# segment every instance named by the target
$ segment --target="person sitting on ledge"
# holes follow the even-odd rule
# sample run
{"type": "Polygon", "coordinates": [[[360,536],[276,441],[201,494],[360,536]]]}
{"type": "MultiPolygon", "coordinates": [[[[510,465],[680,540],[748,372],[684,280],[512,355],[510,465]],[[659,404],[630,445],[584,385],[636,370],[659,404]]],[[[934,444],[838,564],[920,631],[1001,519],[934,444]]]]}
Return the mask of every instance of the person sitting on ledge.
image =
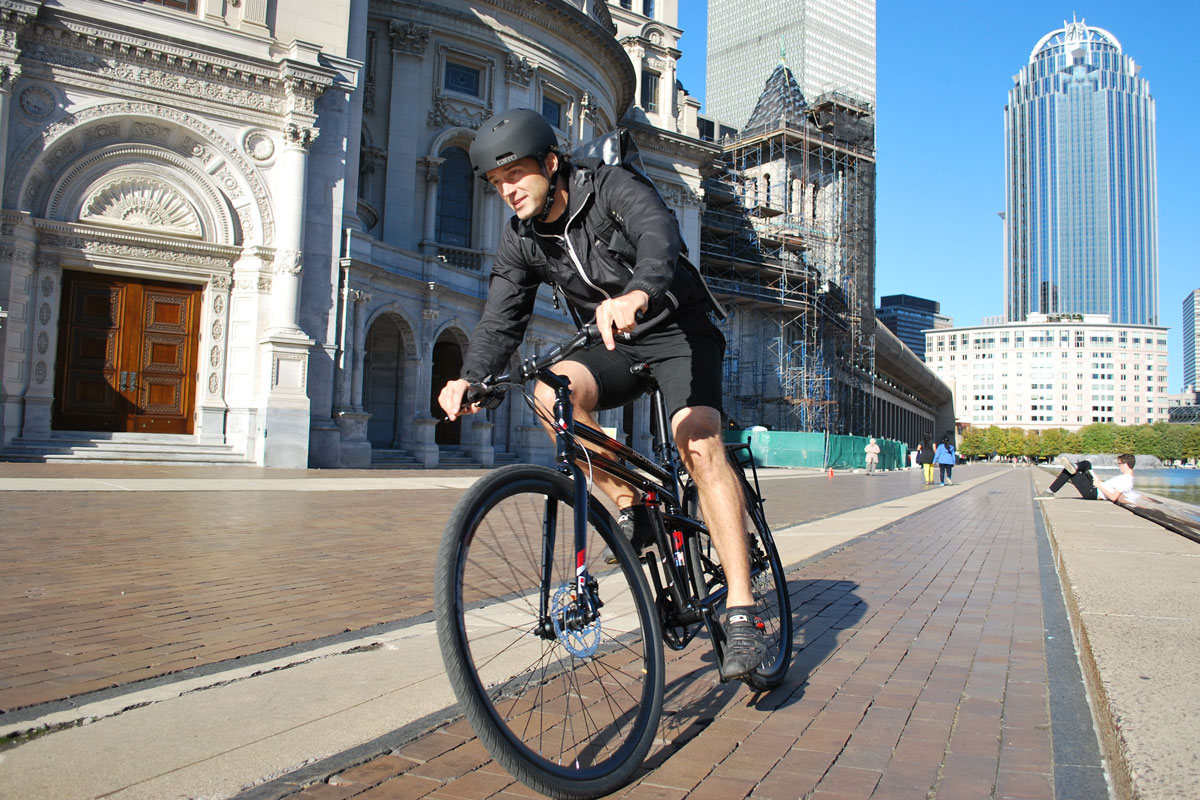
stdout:
{"type": "Polygon", "coordinates": [[[1135,456],[1131,454],[1121,454],[1117,458],[1120,474],[1101,483],[1096,484],[1090,471],[1092,467],[1089,461],[1082,460],[1075,465],[1064,455],[1059,458],[1064,468],[1044,493],[1044,497],[1052,496],[1068,482],[1072,483],[1083,498],[1091,500],[1099,499],[1100,495],[1115,503],[1119,503],[1124,495],[1132,492],[1135,456]]]}

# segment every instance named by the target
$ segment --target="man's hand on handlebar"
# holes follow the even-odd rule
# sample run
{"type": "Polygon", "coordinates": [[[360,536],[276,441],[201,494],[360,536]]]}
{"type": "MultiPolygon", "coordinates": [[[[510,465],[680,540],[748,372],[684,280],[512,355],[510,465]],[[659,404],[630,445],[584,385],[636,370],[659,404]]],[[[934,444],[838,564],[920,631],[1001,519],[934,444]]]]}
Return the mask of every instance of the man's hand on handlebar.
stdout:
{"type": "Polygon", "coordinates": [[[466,379],[456,379],[447,382],[440,392],[438,398],[439,406],[445,411],[448,420],[452,422],[461,415],[472,414],[476,413],[480,410],[478,406],[474,404],[464,407],[463,403],[468,389],[471,385],[466,379]]]}
{"type": "Polygon", "coordinates": [[[614,331],[621,333],[629,333],[637,327],[639,314],[646,311],[649,305],[649,296],[645,291],[638,289],[623,295],[606,300],[598,306],[595,315],[595,320],[605,347],[609,350],[615,349],[615,340],[614,331]]]}

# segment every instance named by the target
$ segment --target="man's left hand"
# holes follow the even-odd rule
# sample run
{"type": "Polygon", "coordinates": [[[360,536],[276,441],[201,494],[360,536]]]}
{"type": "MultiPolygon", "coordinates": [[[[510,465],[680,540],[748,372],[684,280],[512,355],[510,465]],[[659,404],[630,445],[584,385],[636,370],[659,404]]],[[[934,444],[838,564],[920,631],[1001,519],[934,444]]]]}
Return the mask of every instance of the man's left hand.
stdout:
{"type": "Polygon", "coordinates": [[[605,346],[609,350],[615,350],[615,339],[614,332],[625,333],[633,331],[637,325],[637,315],[649,307],[649,295],[644,291],[639,289],[620,296],[606,300],[597,307],[595,319],[605,346]]]}

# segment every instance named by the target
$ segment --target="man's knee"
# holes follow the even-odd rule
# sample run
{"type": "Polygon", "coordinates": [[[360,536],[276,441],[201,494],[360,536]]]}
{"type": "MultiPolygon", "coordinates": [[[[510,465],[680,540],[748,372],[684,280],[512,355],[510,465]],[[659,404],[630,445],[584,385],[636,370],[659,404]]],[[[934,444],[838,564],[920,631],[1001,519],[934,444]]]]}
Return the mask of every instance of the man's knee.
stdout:
{"type": "Polygon", "coordinates": [[[715,408],[703,406],[680,409],[672,418],[672,424],[676,446],[685,465],[693,475],[724,464],[726,459],[724,443],[721,437],[720,414],[715,408]]]}

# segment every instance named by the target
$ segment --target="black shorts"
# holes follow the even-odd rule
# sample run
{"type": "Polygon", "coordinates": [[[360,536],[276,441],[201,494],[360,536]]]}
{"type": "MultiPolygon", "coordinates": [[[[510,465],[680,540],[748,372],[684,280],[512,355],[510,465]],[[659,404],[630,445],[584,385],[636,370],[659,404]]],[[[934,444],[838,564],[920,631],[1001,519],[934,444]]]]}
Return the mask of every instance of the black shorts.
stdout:
{"type": "Polygon", "coordinates": [[[615,408],[631,402],[647,391],[645,379],[630,372],[630,368],[642,363],[648,364],[665,397],[669,417],[682,408],[704,406],[722,411],[722,365],[726,346],[724,336],[704,312],[689,313],[661,328],[655,328],[630,343],[617,342],[615,350],[609,351],[601,344],[568,359],[586,366],[596,381],[599,392],[598,410],[615,408]]]}

